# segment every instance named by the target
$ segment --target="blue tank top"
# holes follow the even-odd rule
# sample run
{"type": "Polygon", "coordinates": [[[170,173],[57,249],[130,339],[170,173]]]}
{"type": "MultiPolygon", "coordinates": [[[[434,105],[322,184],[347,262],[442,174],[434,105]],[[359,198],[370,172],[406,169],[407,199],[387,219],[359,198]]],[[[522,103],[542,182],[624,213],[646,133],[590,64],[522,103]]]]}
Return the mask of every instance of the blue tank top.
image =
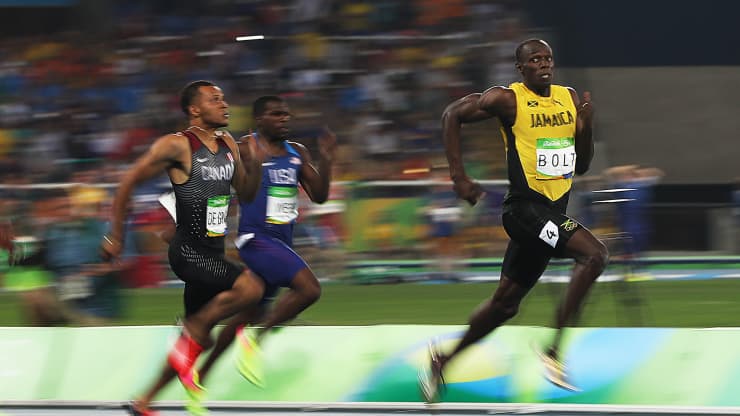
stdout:
{"type": "Polygon", "coordinates": [[[303,162],[297,150],[287,142],[283,143],[288,153],[282,156],[272,157],[262,163],[262,176],[260,188],[252,203],[240,203],[239,234],[247,233],[265,234],[279,239],[292,246],[293,228],[298,216],[298,186],[300,179],[300,170],[303,162]]]}

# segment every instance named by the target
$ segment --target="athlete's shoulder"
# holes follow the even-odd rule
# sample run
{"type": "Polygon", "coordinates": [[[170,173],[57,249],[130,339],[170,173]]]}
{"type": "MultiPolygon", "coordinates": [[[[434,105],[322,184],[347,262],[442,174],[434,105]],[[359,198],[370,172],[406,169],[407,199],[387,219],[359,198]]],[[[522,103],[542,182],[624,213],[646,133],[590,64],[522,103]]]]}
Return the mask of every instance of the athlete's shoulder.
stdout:
{"type": "Polygon", "coordinates": [[[244,143],[254,138],[254,133],[250,132],[239,137],[236,141],[238,143],[244,143]]]}
{"type": "Polygon", "coordinates": [[[234,140],[234,139],[233,135],[227,130],[222,129],[218,130],[217,130],[216,134],[219,134],[222,139],[227,140],[234,140]]]}
{"type": "Polygon", "coordinates": [[[238,143],[231,134],[231,133],[226,130],[217,130],[216,134],[231,151],[237,154],[238,150],[238,143]]]}
{"type": "Polygon", "coordinates": [[[165,140],[183,140],[187,138],[187,136],[182,131],[178,131],[178,132],[169,133],[159,137],[160,140],[164,139],[165,140]]]}
{"type": "Polygon", "coordinates": [[[169,133],[155,139],[148,151],[149,157],[155,160],[174,160],[181,161],[189,151],[189,145],[187,137],[180,133],[169,133]]]}
{"type": "Polygon", "coordinates": [[[566,91],[573,93],[575,93],[576,92],[574,88],[566,85],[554,84],[553,85],[552,83],[551,88],[566,91]]]}
{"type": "Polygon", "coordinates": [[[236,143],[236,141],[229,131],[225,130],[216,130],[216,135],[228,145],[232,145],[236,143]]]}
{"type": "Polygon", "coordinates": [[[286,140],[285,144],[288,151],[288,155],[298,156],[301,160],[310,162],[311,160],[309,151],[305,145],[299,142],[286,140]]]}
{"type": "Polygon", "coordinates": [[[307,150],[307,149],[304,144],[301,143],[297,141],[291,140],[286,140],[286,144],[294,148],[298,149],[307,150]]]}
{"type": "Polygon", "coordinates": [[[501,85],[494,85],[487,88],[483,93],[504,93],[513,92],[513,87],[511,87],[515,84],[510,84],[509,86],[501,85]]]}
{"type": "Polygon", "coordinates": [[[481,94],[481,100],[505,99],[510,98],[515,96],[515,91],[511,86],[507,87],[508,86],[495,85],[497,86],[492,86],[485,90],[481,94]]]}
{"type": "Polygon", "coordinates": [[[513,89],[509,87],[497,85],[488,88],[480,94],[479,103],[479,107],[495,114],[500,114],[508,108],[516,103],[516,95],[513,89]]]}
{"type": "Polygon", "coordinates": [[[568,86],[558,85],[552,85],[563,91],[563,94],[569,94],[572,99],[575,106],[579,103],[579,99],[577,91],[572,87],[568,86]]]}
{"type": "Polygon", "coordinates": [[[188,144],[188,139],[186,135],[182,132],[174,132],[176,133],[171,133],[161,136],[154,141],[154,146],[167,147],[175,147],[179,148],[188,144]]]}

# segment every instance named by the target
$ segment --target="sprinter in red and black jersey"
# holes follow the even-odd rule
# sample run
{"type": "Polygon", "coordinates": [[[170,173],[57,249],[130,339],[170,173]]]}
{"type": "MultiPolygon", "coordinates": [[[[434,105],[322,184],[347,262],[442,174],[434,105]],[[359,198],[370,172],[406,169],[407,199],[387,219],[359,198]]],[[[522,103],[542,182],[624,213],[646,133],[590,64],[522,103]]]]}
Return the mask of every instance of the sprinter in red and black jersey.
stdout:
{"type": "Polygon", "coordinates": [[[133,415],[152,415],[149,405],[155,394],[177,374],[187,391],[197,394],[201,389],[193,364],[201,352],[212,345],[210,332],[219,321],[256,304],[261,300],[264,290],[264,282],[248,270],[226,259],[224,241],[228,231],[226,218],[233,186],[241,202],[249,202],[254,198],[261,175],[261,165],[252,162],[250,144],[238,145],[230,134],[220,129],[228,125],[228,105],[220,88],[209,81],[195,81],[184,87],[181,96],[181,108],[190,121],[187,130],[159,137],[122,178],[113,202],[110,234],[103,237],[102,250],[104,257],[111,259],[120,255],[124,238],[124,222],[132,192],[137,184],[166,171],[173,185],[176,201],[176,229],[169,248],[170,265],[177,276],[185,282],[184,299],[186,315],[182,333],[169,355],[161,376],[147,393],[127,407],[133,415]],[[243,163],[239,152],[243,152],[248,162],[243,163]]]}

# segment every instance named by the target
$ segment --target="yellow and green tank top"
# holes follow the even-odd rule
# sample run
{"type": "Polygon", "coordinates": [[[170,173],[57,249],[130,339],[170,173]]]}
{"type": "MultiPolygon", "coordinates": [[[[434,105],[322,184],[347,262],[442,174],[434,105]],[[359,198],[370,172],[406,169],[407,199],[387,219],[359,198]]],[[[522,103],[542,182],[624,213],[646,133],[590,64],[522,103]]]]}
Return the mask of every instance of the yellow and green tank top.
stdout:
{"type": "Polygon", "coordinates": [[[501,127],[505,145],[510,185],[509,193],[511,197],[535,200],[567,203],[567,199],[575,169],[576,156],[575,149],[576,109],[569,91],[566,87],[551,84],[549,97],[540,96],[529,89],[520,81],[509,86],[515,92],[517,109],[515,121],[511,127],[501,127]]]}

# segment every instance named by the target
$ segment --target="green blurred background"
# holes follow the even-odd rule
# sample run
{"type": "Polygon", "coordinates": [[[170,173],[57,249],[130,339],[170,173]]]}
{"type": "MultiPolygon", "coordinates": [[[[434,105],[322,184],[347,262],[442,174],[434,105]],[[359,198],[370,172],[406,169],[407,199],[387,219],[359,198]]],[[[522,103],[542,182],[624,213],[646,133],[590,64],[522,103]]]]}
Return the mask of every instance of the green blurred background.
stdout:
{"type": "MultiPolygon", "coordinates": [[[[740,279],[711,280],[614,282],[597,283],[582,313],[579,325],[588,326],[710,327],[737,326],[740,309],[737,297],[740,292],[740,279]]],[[[496,283],[427,284],[415,283],[368,285],[339,282],[331,282],[323,285],[323,294],[319,302],[304,312],[294,324],[330,325],[421,324],[465,324],[473,309],[495,289],[496,283]]],[[[124,289],[125,316],[108,324],[132,325],[174,324],[178,314],[182,311],[181,288],[162,288],[158,289],[124,289]]],[[[518,316],[511,321],[511,325],[536,325],[547,326],[552,323],[556,304],[565,285],[558,283],[543,283],[536,286],[523,303],[518,316]]],[[[0,293],[0,326],[22,326],[23,322],[17,296],[12,293],[0,293]]]]}

